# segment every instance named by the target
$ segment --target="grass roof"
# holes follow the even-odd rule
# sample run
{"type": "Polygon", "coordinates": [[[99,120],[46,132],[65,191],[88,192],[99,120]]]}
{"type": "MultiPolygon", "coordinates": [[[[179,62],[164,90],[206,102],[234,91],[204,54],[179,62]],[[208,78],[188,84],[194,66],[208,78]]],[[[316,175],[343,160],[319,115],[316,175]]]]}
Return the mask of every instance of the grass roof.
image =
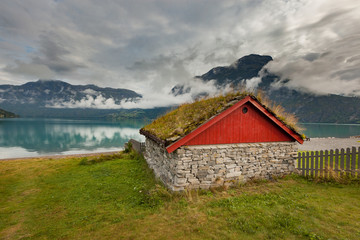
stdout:
{"type": "Polygon", "coordinates": [[[140,130],[152,135],[166,143],[170,143],[175,141],[191,132],[214,116],[217,115],[233,105],[237,102],[249,95],[256,99],[269,111],[273,114],[281,121],[290,128],[296,132],[297,132],[301,129],[296,125],[297,121],[294,115],[286,113],[282,107],[271,102],[265,98],[259,92],[256,97],[253,93],[245,91],[240,92],[231,92],[227,94],[214,97],[197,100],[192,103],[181,104],[178,108],[160,117],[140,130]]]}

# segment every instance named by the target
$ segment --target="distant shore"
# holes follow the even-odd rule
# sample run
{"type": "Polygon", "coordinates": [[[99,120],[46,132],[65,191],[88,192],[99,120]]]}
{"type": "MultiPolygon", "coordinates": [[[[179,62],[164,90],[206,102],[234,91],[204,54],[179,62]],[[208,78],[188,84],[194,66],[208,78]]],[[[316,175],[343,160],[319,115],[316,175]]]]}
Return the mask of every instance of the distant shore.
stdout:
{"type": "Polygon", "coordinates": [[[327,138],[311,138],[310,141],[306,141],[305,140],[303,144],[298,144],[299,151],[316,151],[325,150],[338,149],[345,148],[343,149],[354,147],[360,147],[360,136],[354,136],[356,137],[342,138],[335,138],[331,137],[327,138]]]}

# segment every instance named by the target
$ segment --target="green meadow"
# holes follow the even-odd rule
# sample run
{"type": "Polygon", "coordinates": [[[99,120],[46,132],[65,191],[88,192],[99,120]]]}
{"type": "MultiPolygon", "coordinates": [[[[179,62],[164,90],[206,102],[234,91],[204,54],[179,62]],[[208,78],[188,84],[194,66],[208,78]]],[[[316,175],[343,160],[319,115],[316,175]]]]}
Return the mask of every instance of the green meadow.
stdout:
{"type": "Polygon", "coordinates": [[[219,189],[191,191],[180,193],[170,193],[156,180],[142,157],[132,152],[128,153],[123,152],[116,155],[108,156],[81,158],[16,160],[8,161],[0,161],[0,239],[360,239],[360,183],[355,181],[344,184],[333,182],[309,180],[295,175],[271,181],[261,181],[251,182],[228,189],[219,189]]]}

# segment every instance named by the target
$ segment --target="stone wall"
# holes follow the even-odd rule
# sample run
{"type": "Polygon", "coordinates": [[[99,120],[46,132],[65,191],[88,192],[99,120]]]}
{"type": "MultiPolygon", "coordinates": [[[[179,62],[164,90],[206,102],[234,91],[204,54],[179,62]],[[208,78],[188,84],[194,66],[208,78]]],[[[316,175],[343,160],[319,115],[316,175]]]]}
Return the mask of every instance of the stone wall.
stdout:
{"type": "Polygon", "coordinates": [[[180,191],[185,189],[200,188],[206,189],[212,187],[235,184],[238,182],[244,182],[250,179],[257,178],[263,178],[268,179],[274,176],[279,176],[288,174],[295,171],[297,151],[297,147],[295,142],[255,143],[230,144],[218,145],[183,146],[170,154],[162,147],[152,140],[147,138],[145,143],[146,149],[144,154],[150,168],[154,170],[155,175],[161,179],[172,191],[180,191]]]}

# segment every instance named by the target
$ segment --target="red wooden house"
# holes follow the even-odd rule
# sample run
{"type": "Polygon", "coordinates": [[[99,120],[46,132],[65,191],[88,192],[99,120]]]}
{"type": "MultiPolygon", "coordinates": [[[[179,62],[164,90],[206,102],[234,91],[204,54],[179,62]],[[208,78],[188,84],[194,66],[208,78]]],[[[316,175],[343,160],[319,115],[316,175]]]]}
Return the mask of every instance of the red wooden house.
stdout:
{"type": "MultiPolygon", "coordinates": [[[[268,178],[274,175],[282,175],[294,171],[296,158],[296,142],[303,143],[301,135],[282,121],[265,106],[260,103],[254,96],[249,95],[238,97],[231,101],[231,106],[226,107],[218,113],[192,129],[189,133],[181,135],[174,142],[160,138],[145,127],[140,132],[147,137],[145,158],[158,177],[173,190],[182,190],[186,188],[207,188],[211,186],[237,181],[245,181],[251,178],[268,178]]],[[[168,121],[176,121],[176,112],[172,119],[168,121]]]]}

